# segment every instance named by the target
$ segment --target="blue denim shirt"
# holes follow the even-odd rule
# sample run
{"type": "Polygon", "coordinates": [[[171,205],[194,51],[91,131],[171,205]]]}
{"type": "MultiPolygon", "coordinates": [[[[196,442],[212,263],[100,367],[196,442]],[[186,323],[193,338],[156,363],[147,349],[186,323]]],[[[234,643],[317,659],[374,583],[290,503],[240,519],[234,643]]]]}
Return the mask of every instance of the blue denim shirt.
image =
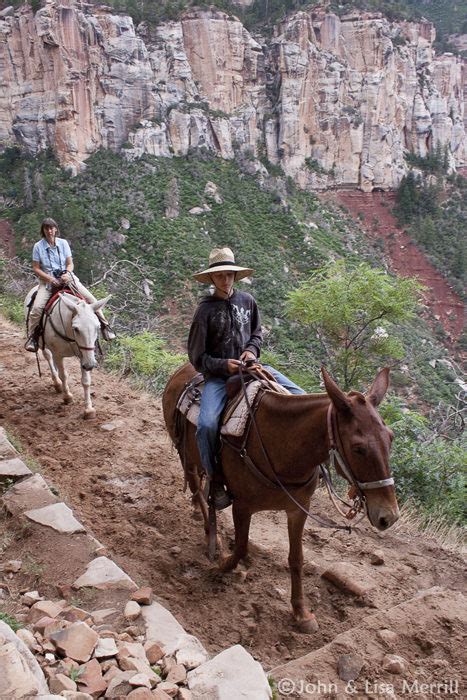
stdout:
{"type": "Polygon", "coordinates": [[[33,248],[32,258],[34,262],[39,262],[41,270],[52,276],[54,270],[66,270],[66,259],[73,256],[68,242],[66,239],[56,237],[55,241],[56,246],[50,246],[46,239],[44,238],[37,242],[33,248]]]}

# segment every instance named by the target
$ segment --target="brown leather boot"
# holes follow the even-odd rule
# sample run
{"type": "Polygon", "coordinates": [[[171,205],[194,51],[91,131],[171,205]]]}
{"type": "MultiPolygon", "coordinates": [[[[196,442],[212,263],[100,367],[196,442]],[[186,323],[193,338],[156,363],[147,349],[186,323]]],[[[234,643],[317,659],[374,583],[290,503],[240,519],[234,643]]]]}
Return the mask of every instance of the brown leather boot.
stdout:
{"type": "Polygon", "coordinates": [[[232,501],[224,486],[219,482],[213,482],[212,496],[216,510],[223,510],[231,505],[232,501]]]}
{"type": "Polygon", "coordinates": [[[110,341],[116,338],[116,335],[111,328],[108,322],[101,319],[100,318],[101,332],[103,337],[105,341],[110,341]]]}

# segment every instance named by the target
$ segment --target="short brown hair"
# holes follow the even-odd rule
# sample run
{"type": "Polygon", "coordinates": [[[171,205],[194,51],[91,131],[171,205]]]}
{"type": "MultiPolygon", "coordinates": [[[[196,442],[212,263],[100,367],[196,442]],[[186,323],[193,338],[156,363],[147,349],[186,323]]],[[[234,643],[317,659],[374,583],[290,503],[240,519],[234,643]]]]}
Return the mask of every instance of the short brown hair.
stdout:
{"type": "Polygon", "coordinates": [[[59,234],[59,231],[57,223],[51,218],[46,218],[42,220],[41,229],[41,236],[45,238],[45,234],[44,230],[46,226],[49,227],[55,227],[57,230],[57,234],[59,234]]]}

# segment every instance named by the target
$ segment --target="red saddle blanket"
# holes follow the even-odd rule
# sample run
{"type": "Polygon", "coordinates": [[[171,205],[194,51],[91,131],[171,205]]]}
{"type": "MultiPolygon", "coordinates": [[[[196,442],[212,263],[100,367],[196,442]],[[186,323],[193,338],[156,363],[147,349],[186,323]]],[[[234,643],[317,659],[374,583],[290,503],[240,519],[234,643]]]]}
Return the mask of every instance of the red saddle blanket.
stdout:
{"type": "Polygon", "coordinates": [[[82,296],[74,292],[68,287],[63,287],[58,290],[52,294],[52,295],[48,300],[43,312],[49,312],[53,306],[60,296],[60,294],[67,293],[80,299],[84,299],[82,296]]]}

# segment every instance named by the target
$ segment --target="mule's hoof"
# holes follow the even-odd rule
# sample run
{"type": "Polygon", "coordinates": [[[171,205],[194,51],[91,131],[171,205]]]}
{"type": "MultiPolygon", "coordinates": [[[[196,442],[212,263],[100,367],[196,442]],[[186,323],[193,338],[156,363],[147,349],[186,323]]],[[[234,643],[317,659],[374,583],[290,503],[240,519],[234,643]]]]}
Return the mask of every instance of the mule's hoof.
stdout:
{"type": "Polygon", "coordinates": [[[219,564],[219,568],[220,572],[225,573],[226,573],[235,569],[238,563],[238,560],[232,556],[229,556],[229,557],[222,559],[219,564]]]}
{"type": "Polygon", "coordinates": [[[94,409],[89,409],[91,410],[86,410],[83,415],[83,418],[87,420],[94,419],[96,416],[96,410],[94,409]]]}
{"type": "Polygon", "coordinates": [[[65,395],[67,396],[64,396],[64,403],[67,405],[71,404],[73,402],[73,398],[70,394],[70,396],[65,395]]]}
{"type": "Polygon", "coordinates": [[[295,622],[297,629],[300,633],[307,634],[311,634],[316,633],[319,629],[319,625],[317,620],[315,616],[311,614],[310,618],[303,619],[295,622]]]}

